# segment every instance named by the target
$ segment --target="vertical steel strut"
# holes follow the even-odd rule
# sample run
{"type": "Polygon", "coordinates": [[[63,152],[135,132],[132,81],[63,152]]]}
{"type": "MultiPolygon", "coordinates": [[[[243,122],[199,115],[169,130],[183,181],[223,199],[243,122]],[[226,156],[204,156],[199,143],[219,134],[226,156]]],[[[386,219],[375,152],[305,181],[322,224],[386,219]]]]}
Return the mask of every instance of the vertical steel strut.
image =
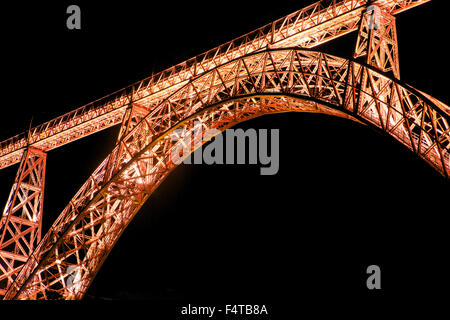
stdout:
{"type": "Polygon", "coordinates": [[[41,238],[42,216],[43,208],[46,162],[46,153],[38,149],[29,146],[23,154],[22,160],[7,202],[0,220],[0,298],[2,297],[32,253],[41,238]]]}

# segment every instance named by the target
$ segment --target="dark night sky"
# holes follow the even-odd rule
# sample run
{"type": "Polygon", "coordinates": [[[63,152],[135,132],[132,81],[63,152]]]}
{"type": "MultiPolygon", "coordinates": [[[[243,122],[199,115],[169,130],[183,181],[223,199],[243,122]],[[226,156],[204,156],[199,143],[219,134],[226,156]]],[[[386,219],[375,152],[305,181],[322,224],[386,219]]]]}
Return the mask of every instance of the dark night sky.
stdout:
{"type": "MultiPolygon", "coordinates": [[[[335,303],[345,310],[352,300],[363,306],[386,306],[401,297],[408,301],[419,300],[426,296],[442,297],[438,290],[449,284],[447,257],[449,237],[445,216],[448,212],[449,184],[415,155],[389,137],[350,121],[322,115],[300,114],[286,114],[263,117],[241,124],[240,128],[280,128],[280,172],[275,176],[259,176],[259,166],[179,166],[153,195],[125,232],[94,281],[86,297],[86,303],[98,303],[98,299],[145,299],[147,305],[154,308],[166,301],[185,303],[212,301],[219,303],[265,303],[273,306],[275,320],[283,312],[293,315],[294,304],[335,303]],[[381,266],[383,291],[373,293],[365,288],[365,268],[373,263],[381,266]]],[[[223,2],[196,1],[184,3],[144,1],[125,1],[121,3],[77,1],[52,4],[19,2],[2,10],[2,90],[0,140],[5,139],[26,129],[32,116],[35,124],[51,119],[172,65],[187,59],[301,8],[314,1],[284,1],[263,5],[260,1],[233,1],[223,2]],[[82,31],[68,31],[65,26],[65,8],[72,3],[80,5],[82,12],[82,31]]],[[[397,18],[402,80],[449,104],[447,49],[446,36],[449,30],[445,0],[434,1],[401,14],[397,18]]],[[[83,182],[112,149],[117,128],[113,128],[49,153],[45,200],[44,225],[47,229],[83,182]]],[[[317,49],[345,57],[351,56],[356,33],[317,49]]],[[[0,171],[0,200],[4,204],[18,166],[0,171]]]]}

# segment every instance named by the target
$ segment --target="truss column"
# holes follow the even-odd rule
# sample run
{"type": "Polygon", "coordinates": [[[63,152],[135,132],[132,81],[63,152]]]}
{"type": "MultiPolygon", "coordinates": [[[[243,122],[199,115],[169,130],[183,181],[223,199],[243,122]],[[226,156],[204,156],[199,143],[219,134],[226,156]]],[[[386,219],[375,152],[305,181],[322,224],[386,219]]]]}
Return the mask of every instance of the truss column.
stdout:
{"type": "MultiPolygon", "coordinates": [[[[125,112],[123,118],[117,139],[116,143],[121,145],[121,141],[127,136],[130,131],[134,129],[141,120],[147,115],[149,111],[145,108],[141,106],[137,103],[131,98],[131,102],[125,112]]],[[[117,170],[117,164],[121,162],[120,158],[123,153],[123,146],[111,154],[108,163],[104,179],[104,181],[108,181],[117,170]]]]}
{"type": "Polygon", "coordinates": [[[1,299],[37,245],[41,238],[41,233],[44,195],[46,160],[46,153],[33,147],[28,147],[23,154],[20,166],[18,171],[7,202],[0,220],[0,299],[1,299]]]}
{"type": "Polygon", "coordinates": [[[376,5],[371,5],[363,12],[358,34],[354,53],[354,57],[363,60],[366,64],[371,65],[386,73],[392,73],[395,78],[400,79],[400,75],[398,49],[396,22],[396,18],[392,15],[376,5]]]}

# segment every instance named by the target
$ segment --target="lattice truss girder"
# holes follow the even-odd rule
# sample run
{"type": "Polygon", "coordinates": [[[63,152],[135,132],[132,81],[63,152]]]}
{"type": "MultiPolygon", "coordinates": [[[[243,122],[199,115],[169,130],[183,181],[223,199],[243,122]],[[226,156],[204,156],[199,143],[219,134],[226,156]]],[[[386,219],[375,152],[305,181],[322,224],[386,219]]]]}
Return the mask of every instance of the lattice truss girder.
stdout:
{"type": "Polygon", "coordinates": [[[46,163],[46,153],[31,147],[24,152],[21,163],[6,205],[0,220],[0,297],[3,296],[7,288],[15,279],[21,268],[26,262],[41,238],[41,231],[46,163]]]}
{"type": "MultiPolygon", "coordinates": [[[[215,68],[195,78],[164,100],[129,131],[81,188],[58,218],[22,271],[20,275],[8,291],[7,298],[68,299],[78,299],[83,296],[109,252],[128,224],[149,196],[175,166],[169,155],[184,143],[182,138],[172,139],[176,128],[183,128],[190,134],[198,122],[205,128],[225,129],[241,121],[267,113],[293,111],[326,113],[349,118],[373,126],[387,133],[417,154],[445,176],[450,174],[450,140],[449,113],[416,90],[388,77],[371,67],[323,53],[296,49],[269,49],[239,58],[215,68]],[[68,278],[73,276],[73,269],[77,270],[77,281],[68,285],[68,278]]],[[[193,146],[199,142],[192,139],[193,146]]]]}
{"type": "MultiPolygon", "coordinates": [[[[241,56],[264,49],[268,46],[275,48],[298,46],[305,48],[312,48],[319,45],[337,38],[350,32],[358,30],[362,14],[366,10],[367,0],[331,0],[329,1],[319,1],[307,7],[275,21],[245,35],[154,75],[133,85],[36,127],[32,128],[31,135],[21,134],[0,143],[0,169],[19,162],[23,152],[28,144],[32,145],[42,150],[48,151],[99,131],[121,123],[126,109],[132,99],[145,99],[152,102],[147,104],[147,108],[153,108],[162,100],[186,84],[190,79],[241,56]]],[[[422,4],[431,0],[378,0],[373,3],[378,6],[385,12],[395,14],[422,4]]]]}

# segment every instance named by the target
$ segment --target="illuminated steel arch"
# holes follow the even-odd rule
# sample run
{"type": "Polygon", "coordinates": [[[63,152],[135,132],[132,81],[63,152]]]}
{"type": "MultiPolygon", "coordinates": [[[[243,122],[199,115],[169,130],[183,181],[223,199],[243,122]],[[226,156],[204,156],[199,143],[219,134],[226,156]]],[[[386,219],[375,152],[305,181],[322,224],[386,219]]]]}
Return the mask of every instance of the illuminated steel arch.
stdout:
{"type": "MultiPolygon", "coordinates": [[[[81,299],[110,251],[128,224],[154,190],[176,166],[170,159],[170,153],[182,142],[171,137],[175,129],[183,128],[190,133],[199,122],[206,129],[213,128],[223,130],[239,122],[265,114],[293,111],[324,113],[349,118],[376,128],[390,135],[414,152],[437,170],[448,177],[450,173],[450,118],[448,112],[418,91],[379,71],[373,67],[323,53],[295,48],[269,49],[238,58],[215,68],[195,78],[165,99],[129,131],[78,192],[61,214],[39,245],[36,256],[32,256],[7,293],[6,298],[35,299],[81,299]],[[79,268],[79,282],[69,290],[66,283],[74,266],[79,268]]],[[[147,101],[133,100],[143,108],[147,101]]]]}

